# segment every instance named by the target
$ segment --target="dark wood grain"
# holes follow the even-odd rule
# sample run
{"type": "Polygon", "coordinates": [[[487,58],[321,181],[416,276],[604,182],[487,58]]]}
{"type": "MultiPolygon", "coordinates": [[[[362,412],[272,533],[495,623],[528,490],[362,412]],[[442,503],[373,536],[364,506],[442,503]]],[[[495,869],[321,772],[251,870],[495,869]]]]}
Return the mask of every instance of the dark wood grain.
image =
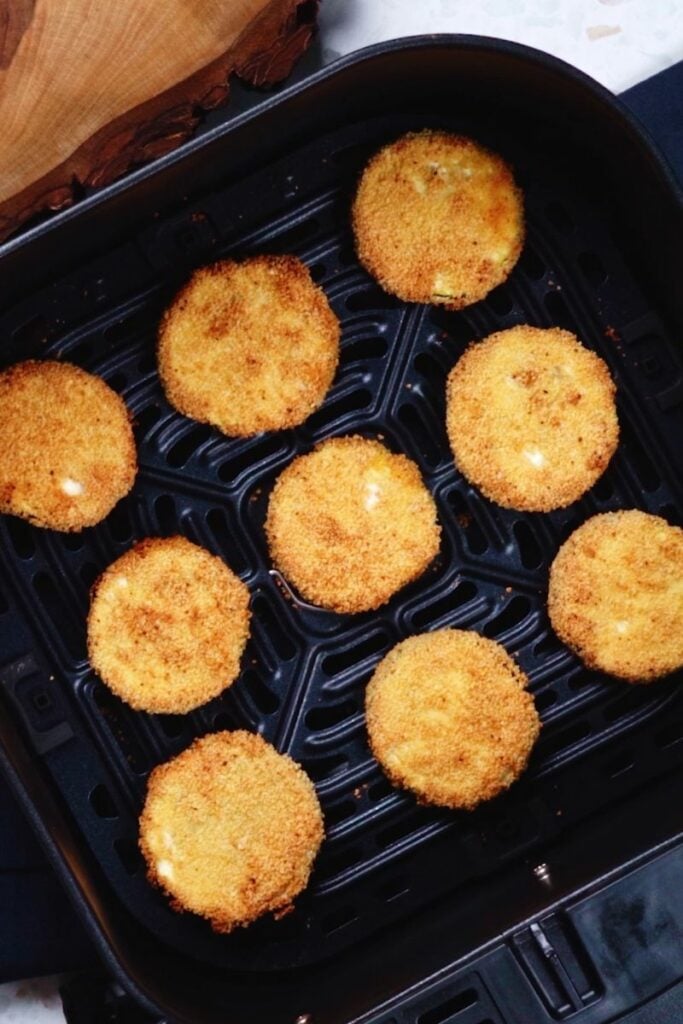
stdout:
{"type": "Polygon", "coordinates": [[[319,0],[167,0],[160,6],[147,0],[15,0],[0,0],[0,123],[3,127],[0,155],[0,238],[6,238],[33,214],[46,209],[58,209],[72,202],[79,187],[106,185],[130,169],[172,149],[192,134],[203,111],[227,102],[232,74],[261,87],[284,79],[312,37],[319,0]]]}

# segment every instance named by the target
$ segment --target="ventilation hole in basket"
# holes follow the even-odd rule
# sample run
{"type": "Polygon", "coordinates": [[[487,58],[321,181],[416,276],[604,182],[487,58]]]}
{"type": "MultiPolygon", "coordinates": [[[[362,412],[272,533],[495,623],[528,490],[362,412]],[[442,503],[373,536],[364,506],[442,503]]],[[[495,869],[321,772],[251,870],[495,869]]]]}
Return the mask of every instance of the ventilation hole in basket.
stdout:
{"type": "Polygon", "coordinates": [[[585,278],[591,286],[597,287],[604,283],[607,278],[607,273],[599,257],[594,252],[583,252],[578,257],[578,264],[585,278]]]}
{"type": "Polygon", "coordinates": [[[262,626],[265,637],[269,640],[281,660],[287,661],[292,659],[296,653],[296,647],[285,631],[265,598],[258,596],[253,599],[252,606],[254,616],[262,626]]]}
{"type": "Polygon", "coordinates": [[[408,430],[413,441],[427,463],[431,466],[436,466],[441,460],[441,452],[432,433],[428,428],[412,404],[403,404],[399,410],[399,419],[408,430]]]}
{"type": "Polygon", "coordinates": [[[507,602],[501,612],[484,625],[483,632],[486,637],[496,637],[520,625],[526,618],[531,610],[531,602],[525,597],[517,594],[507,602]]]}
{"type": "Polygon", "coordinates": [[[326,757],[318,758],[305,759],[302,764],[310,778],[316,783],[342,773],[348,768],[349,764],[348,758],[343,755],[331,755],[326,757]]]}
{"type": "Polygon", "coordinates": [[[464,535],[468,547],[473,554],[482,555],[490,546],[481,528],[472,513],[465,499],[456,489],[447,494],[447,500],[454,514],[456,520],[464,535]]]}
{"type": "Polygon", "coordinates": [[[540,546],[529,524],[524,520],[519,520],[514,525],[513,530],[517,543],[521,561],[523,566],[528,569],[537,569],[543,562],[543,554],[540,546]]]}
{"type": "Polygon", "coordinates": [[[271,249],[275,248],[284,253],[288,253],[297,247],[301,243],[310,239],[317,233],[320,227],[320,221],[315,217],[309,217],[275,236],[272,240],[275,245],[271,245],[271,249]]]}
{"type": "Polygon", "coordinates": [[[535,657],[540,658],[555,654],[565,649],[563,644],[555,634],[549,631],[545,634],[534,644],[533,651],[535,657]]]}
{"type": "Polygon", "coordinates": [[[227,711],[222,710],[213,717],[213,728],[218,731],[235,729],[239,724],[233,714],[227,711]]]}
{"type": "Polygon", "coordinates": [[[677,519],[677,510],[673,504],[665,504],[659,507],[659,515],[667,520],[671,524],[675,523],[677,519]]]}
{"type": "Polygon", "coordinates": [[[30,349],[33,347],[46,342],[49,334],[50,330],[47,320],[42,314],[38,314],[27,321],[18,327],[13,331],[12,338],[13,342],[22,349],[30,349]]]}
{"type": "Polygon", "coordinates": [[[92,696],[111,734],[116,741],[127,764],[133,773],[141,775],[147,772],[150,766],[149,756],[136,736],[130,720],[130,714],[121,703],[104,685],[99,684],[93,687],[92,696]]]}
{"type": "Polygon", "coordinates": [[[628,689],[606,707],[603,712],[604,722],[611,723],[631,714],[635,711],[639,710],[650,702],[651,696],[645,687],[632,687],[628,689]]]}
{"type": "Polygon", "coordinates": [[[312,265],[308,268],[312,278],[316,283],[320,283],[325,278],[326,272],[326,265],[323,263],[318,263],[312,265]]]}
{"type": "Polygon", "coordinates": [[[376,888],[376,894],[379,900],[386,902],[390,902],[397,899],[410,891],[410,882],[407,875],[402,874],[389,879],[376,888]]]}
{"type": "Polygon", "coordinates": [[[119,372],[107,377],[106,380],[108,385],[115,391],[119,393],[123,392],[127,384],[127,378],[126,374],[119,372]]]}
{"type": "Polygon", "coordinates": [[[624,750],[613,756],[603,764],[603,772],[609,778],[615,778],[623,774],[633,768],[635,761],[635,753],[631,750],[624,750]]]}
{"type": "Polygon", "coordinates": [[[136,414],[134,420],[134,427],[136,435],[139,439],[145,437],[161,416],[161,408],[155,404],[151,404],[136,414]]]}
{"type": "Polygon", "coordinates": [[[88,561],[83,563],[79,571],[79,574],[83,583],[88,590],[90,589],[97,578],[100,570],[97,565],[88,561]]]}
{"type": "Polygon", "coordinates": [[[154,502],[154,507],[159,533],[163,536],[168,536],[177,533],[178,528],[175,505],[174,499],[169,495],[159,495],[154,502]]]}
{"type": "Polygon", "coordinates": [[[683,741],[683,719],[679,719],[668,724],[655,734],[655,742],[662,748],[666,748],[683,741]]]}
{"type": "Polygon", "coordinates": [[[343,651],[326,656],[322,661],[322,671],[329,676],[334,676],[378,653],[385,651],[389,645],[389,639],[384,632],[376,632],[365,638],[359,643],[343,651]]]}
{"type": "Polygon", "coordinates": [[[592,492],[593,496],[599,501],[604,503],[610,500],[615,495],[615,485],[609,473],[607,473],[600,477],[593,487],[592,492]]]}
{"type": "Polygon", "coordinates": [[[519,261],[519,266],[525,275],[532,280],[539,280],[544,277],[546,269],[544,262],[539,257],[532,248],[527,245],[524,249],[521,257],[519,261]]]}
{"type": "Polygon", "coordinates": [[[325,821],[327,826],[331,826],[339,823],[353,816],[356,811],[357,805],[354,800],[342,800],[325,810],[325,821]]]}
{"type": "Polygon", "coordinates": [[[141,853],[135,840],[127,837],[123,838],[119,838],[114,841],[114,847],[124,868],[129,875],[136,875],[142,866],[143,861],[141,853]]]}
{"type": "Polygon", "coordinates": [[[184,715],[161,714],[154,717],[165,736],[171,739],[175,739],[179,737],[184,733],[186,724],[184,715]]]}
{"type": "Polygon", "coordinates": [[[547,309],[553,321],[553,326],[557,326],[572,331],[576,330],[573,318],[569,308],[558,291],[550,291],[545,294],[544,301],[547,309]]]}
{"type": "Polygon", "coordinates": [[[415,811],[406,817],[382,830],[377,834],[376,839],[377,844],[381,849],[385,849],[412,834],[424,824],[424,814],[420,811],[415,811]]]}
{"type": "Polygon", "coordinates": [[[118,811],[112,797],[107,788],[104,784],[99,784],[89,793],[89,801],[96,814],[101,818],[106,819],[113,819],[118,817],[118,811]]]}
{"type": "Polygon", "coordinates": [[[356,864],[364,858],[365,852],[363,846],[358,845],[351,846],[339,851],[329,853],[321,861],[317,876],[322,880],[326,880],[346,870],[356,864]]]}
{"type": "Polygon", "coordinates": [[[345,306],[349,312],[391,310],[396,308],[399,304],[399,300],[385,292],[377,286],[372,286],[350,293],[345,300],[345,306]]]}
{"type": "Polygon", "coordinates": [[[95,339],[92,337],[88,337],[69,350],[69,361],[76,363],[88,362],[91,357],[92,357],[95,345],[95,339]]]}
{"type": "Polygon", "coordinates": [[[358,709],[355,701],[348,700],[337,704],[312,708],[305,714],[305,724],[313,731],[321,731],[335,726],[356,713],[358,709]]]}
{"type": "Polygon", "coordinates": [[[576,691],[582,690],[596,683],[596,677],[588,671],[582,670],[568,679],[568,685],[571,690],[576,691]]]}
{"type": "Polygon", "coordinates": [[[247,571],[250,567],[248,560],[236,543],[235,532],[230,526],[225,508],[216,507],[209,510],[206,515],[206,523],[218,545],[225,552],[228,565],[236,574],[241,575],[247,571]]]}
{"type": "Polygon", "coordinates": [[[340,266],[344,267],[357,266],[357,256],[353,244],[349,243],[345,244],[343,242],[337,252],[337,259],[340,266]]]}
{"type": "Polygon", "coordinates": [[[338,909],[322,918],[321,923],[322,930],[327,934],[331,934],[358,919],[357,909],[351,906],[347,906],[338,909]]]}
{"type": "Polygon", "coordinates": [[[64,547],[71,551],[78,551],[83,548],[85,543],[83,535],[79,533],[64,533],[60,539],[64,547]]]}
{"type": "Polygon", "coordinates": [[[447,370],[433,355],[428,352],[421,352],[415,357],[413,364],[417,372],[436,389],[442,392],[445,386],[445,382],[447,374],[447,370]]]}
{"type": "Polygon", "coordinates": [[[349,364],[353,362],[381,358],[386,354],[388,347],[387,341],[380,336],[356,339],[342,346],[342,363],[349,364]]]}
{"type": "Polygon", "coordinates": [[[6,527],[13,547],[17,555],[22,559],[29,559],[35,554],[36,548],[34,529],[24,520],[9,516],[6,520],[6,527]]]}
{"type": "Polygon", "coordinates": [[[279,707],[279,699],[266,685],[259,675],[252,670],[246,670],[242,676],[243,683],[258,711],[265,715],[269,715],[275,713],[279,707]]]}
{"type": "Polygon", "coordinates": [[[185,466],[198,449],[212,437],[214,433],[211,427],[203,425],[192,428],[169,449],[166,455],[166,461],[171,468],[179,468],[185,466]]]}
{"type": "Polygon", "coordinates": [[[377,803],[394,792],[394,788],[386,778],[382,777],[368,787],[367,793],[368,799],[371,803],[377,803]]]}
{"type": "Polygon", "coordinates": [[[476,585],[469,581],[461,581],[452,588],[447,594],[431,604],[415,612],[412,618],[412,628],[421,629],[461,607],[474,599],[478,593],[476,585]]]}
{"type": "Polygon", "coordinates": [[[439,1024],[460,1012],[471,1007],[477,1003],[479,998],[477,991],[471,987],[456,994],[445,1001],[423,1013],[417,1019],[417,1024],[439,1024]]]}
{"type": "Polygon", "coordinates": [[[558,699],[558,695],[556,691],[552,689],[547,689],[540,693],[535,695],[534,702],[537,710],[540,714],[557,703],[558,699]]]}
{"type": "Polygon", "coordinates": [[[564,729],[545,738],[541,737],[538,747],[542,752],[542,757],[550,757],[580,742],[588,736],[591,732],[591,727],[589,721],[578,721],[564,729]]]}
{"type": "Polygon", "coordinates": [[[570,233],[574,228],[574,222],[572,217],[562,204],[555,201],[548,204],[546,208],[546,215],[551,224],[559,231],[563,233],[570,233]]]}
{"type": "Polygon", "coordinates": [[[511,312],[514,307],[514,303],[507,289],[503,286],[499,286],[489,293],[485,300],[487,305],[499,316],[505,316],[511,312]]]}
{"type": "Polygon", "coordinates": [[[307,425],[310,430],[316,431],[331,424],[346,414],[368,408],[372,402],[372,393],[364,388],[359,388],[337,398],[326,402],[320,410],[309,418],[307,425]]]}
{"type": "Polygon", "coordinates": [[[0,615],[5,614],[9,611],[9,604],[5,595],[0,588],[0,615]]]}
{"type": "Polygon", "coordinates": [[[155,371],[157,367],[157,359],[155,350],[151,348],[149,350],[144,352],[137,363],[137,368],[140,374],[145,375],[149,374],[155,371]]]}
{"type": "Polygon", "coordinates": [[[133,537],[133,529],[130,516],[131,509],[128,501],[124,499],[117,504],[109,515],[106,520],[107,526],[111,535],[116,542],[123,543],[127,542],[133,537]]]}
{"type": "Polygon", "coordinates": [[[464,314],[447,310],[439,306],[428,307],[428,318],[437,330],[437,343],[447,343],[446,354],[465,347],[476,339],[475,330],[464,314]]]}
{"type": "Polygon", "coordinates": [[[276,435],[251,443],[237,454],[221,463],[218,469],[218,474],[221,480],[227,483],[235,481],[244,470],[252,470],[261,464],[285,453],[286,448],[281,438],[276,435]]]}
{"type": "Polygon", "coordinates": [[[33,578],[33,585],[43,606],[50,617],[57,632],[68,647],[72,652],[79,647],[73,635],[73,625],[66,612],[66,606],[63,595],[48,574],[44,572],[39,572],[33,578]]]}
{"type": "Polygon", "coordinates": [[[649,492],[654,492],[660,487],[661,480],[658,472],[633,430],[629,422],[622,419],[621,425],[621,439],[623,450],[629,462],[634,469],[643,488],[649,492]]]}
{"type": "Polygon", "coordinates": [[[107,343],[114,345],[127,340],[133,335],[139,335],[150,330],[150,307],[145,305],[126,318],[117,320],[106,327],[102,333],[107,343]]]}

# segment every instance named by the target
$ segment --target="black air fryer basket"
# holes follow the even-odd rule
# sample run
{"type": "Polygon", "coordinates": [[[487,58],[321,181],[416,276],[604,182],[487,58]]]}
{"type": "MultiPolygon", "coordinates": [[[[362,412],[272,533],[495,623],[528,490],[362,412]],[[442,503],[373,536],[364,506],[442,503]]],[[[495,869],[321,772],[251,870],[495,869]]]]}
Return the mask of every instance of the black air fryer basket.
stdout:
{"type": "Polygon", "coordinates": [[[0,753],[7,773],[90,930],[111,975],[156,1019],[201,1022],[377,1021],[473,1024],[556,1020],[607,1021],[677,981],[683,970],[677,938],[683,925],[679,847],[683,704],[680,674],[650,687],[627,686],[588,670],[553,636],[545,610],[548,567],[559,545],[588,515],[633,506],[681,523],[683,410],[680,193],[651,145],[610,94],[568,66],[521,46],[468,37],[434,37],[383,45],[350,57],[3,247],[0,364],[30,357],[61,357],[99,374],[124,397],[134,416],[141,471],[133,491],[100,526],[73,536],[41,531],[8,516],[0,520],[0,753]],[[237,727],[255,729],[303,764],[317,785],[328,833],[310,888],[287,918],[220,937],[193,915],[177,915],[146,881],[137,846],[137,822],[149,769],[208,731],[237,727]],[[170,410],[155,371],[155,332],[160,313],[193,267],[226,255],[296,253],[324,288],[343,326],[341,367],[324,407],[296,430],[233,441],[170,410]],[[582,501],[548,516],[505,511],[487,501],[453,468],[444,429],[445,375],[471,340],[521,322],[568,327],[606,360],[617,382],[622,443],[606,474],[582,501]],[[510,792],[470,814],[428,809],[389,785],[368,751],[363,720],[363,689],[380,657],[406,635],[445,626],[469,627],[501,642],[527,672],[544,728],[528,772],[510,792]],[[528,232],[523,256],[507,283],[461,313],[402,303],[382,291],[359,266],[352,244],[348,210],[360,169],[382,143],[426,126],[465,132],[509,159],[525,194],[528,232]],[[262,529],[269,492],[281,469],[324,437],[354,433],[378,438],[417,461],[437,502],[444,533],[441,554],[428,573],[377,613],[343,617],[302,604],[270,567],[262,529]],[[253,633],[238,682],[220,698],[187,716],[151,716],[132,711],[100,684],[87,663],[84,632],[89,588],[100,571],[139,538],[179,532],[219,554],[244,578],[252,593],[253,633]]]}

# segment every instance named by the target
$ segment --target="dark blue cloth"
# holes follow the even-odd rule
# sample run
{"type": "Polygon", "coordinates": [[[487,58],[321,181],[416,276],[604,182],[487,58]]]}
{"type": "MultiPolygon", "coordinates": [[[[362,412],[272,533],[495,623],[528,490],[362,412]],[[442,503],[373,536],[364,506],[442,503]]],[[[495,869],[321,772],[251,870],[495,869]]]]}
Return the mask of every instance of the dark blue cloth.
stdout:
{"type": "MultiPolygon", "coordinates": [[[[95,958],[77,918],[47,864],[21,812],[0,782],[0,981],[86,967],[94,963],[95,958]]],[[[683,183],[683,62],[626,91],[621,98],[649,131],[683,183]]],[[[232,116],[233,111],[228,109],[222,117],[232,116]]],[[[213,113],[214,120],[222,116],[213,113]]]]}
{"type": "Polygon", "coordinates": [[[622,93],[620,98],[643,124],[657,144],[683,185],[683,61],[622,93]]]}

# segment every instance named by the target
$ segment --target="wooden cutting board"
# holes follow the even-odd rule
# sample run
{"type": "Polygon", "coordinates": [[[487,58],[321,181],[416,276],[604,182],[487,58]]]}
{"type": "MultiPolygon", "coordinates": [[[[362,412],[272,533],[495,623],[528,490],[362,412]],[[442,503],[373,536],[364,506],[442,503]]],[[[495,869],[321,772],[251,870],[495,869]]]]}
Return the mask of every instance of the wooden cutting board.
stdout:
{"type": "Polygon", "coordinates": [[[132,167],[172,149],[192,133],[202,111],[226,102],[231,73],[255,85],[269,85],[285,77],[312,37],[319,0],[41,0],[0,0],[0,227],[0,238],[6,237],[35,212],[59,208],[71,203],[81,187],[107,184],[132,167]]]}

